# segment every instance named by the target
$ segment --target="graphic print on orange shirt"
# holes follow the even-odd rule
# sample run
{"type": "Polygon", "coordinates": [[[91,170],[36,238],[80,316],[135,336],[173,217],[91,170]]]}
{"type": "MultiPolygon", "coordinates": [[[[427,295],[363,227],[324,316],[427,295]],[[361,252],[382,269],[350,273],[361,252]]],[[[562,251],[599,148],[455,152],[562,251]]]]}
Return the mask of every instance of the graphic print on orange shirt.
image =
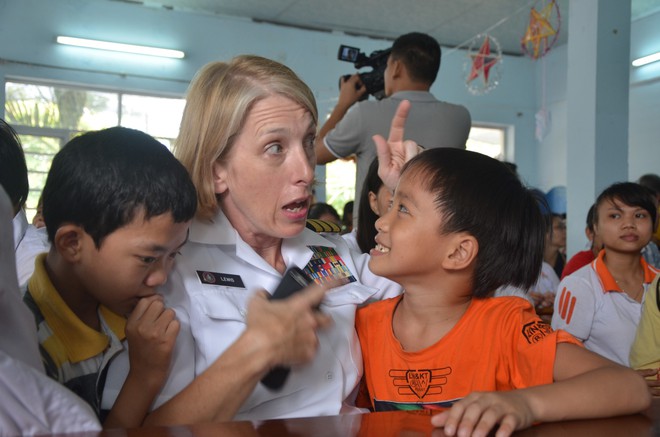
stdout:
{"type": "Polygon", "coordinates": [[[447,380],[446,376],[452,373],[451,368],[447,367],[446,368],[434,369],[403,370],[393,369],[389,370],[389,375],[392,380],[392,384],[396,387],[399,394],[403,396],[416,395],[419,399],[423,399],[427,394],[432,395],[442,394],[442,386],[446,384],[447,380]]]}

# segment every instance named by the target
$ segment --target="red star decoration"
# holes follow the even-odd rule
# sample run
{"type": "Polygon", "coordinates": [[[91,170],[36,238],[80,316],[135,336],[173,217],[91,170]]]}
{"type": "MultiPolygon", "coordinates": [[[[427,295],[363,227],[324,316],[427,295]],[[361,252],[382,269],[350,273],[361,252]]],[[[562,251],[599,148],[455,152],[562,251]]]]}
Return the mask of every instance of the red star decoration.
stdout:
{"type": "Polygon", "coordinates": [[[478,52],[469,56],[472,58],[472,65],[470,74],[467,80],[469,83],[481,75],[484,81],[484,84],[488,84],[489,76],[489,70],[499,61],[498,57],[491,55],[489,36],[486,36],[478,52]]]}

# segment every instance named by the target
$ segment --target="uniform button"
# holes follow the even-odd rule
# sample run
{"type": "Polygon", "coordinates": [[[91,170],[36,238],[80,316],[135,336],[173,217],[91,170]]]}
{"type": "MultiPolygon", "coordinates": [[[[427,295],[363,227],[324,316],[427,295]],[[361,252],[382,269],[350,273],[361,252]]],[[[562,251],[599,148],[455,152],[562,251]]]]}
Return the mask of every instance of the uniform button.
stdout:
{"type": "Polygon", "coordinates": [[[247,314],[247,311],[245,309],[241,309],[239,312],[239,313],[241,316],[241,317],[245,318],[247,314]]]}
{"type": "Polygon", "coordinates": [[[326,375],[326,380],[331,381],[333,380],[334,376],[332,372],[327,372],[326,375]]]}

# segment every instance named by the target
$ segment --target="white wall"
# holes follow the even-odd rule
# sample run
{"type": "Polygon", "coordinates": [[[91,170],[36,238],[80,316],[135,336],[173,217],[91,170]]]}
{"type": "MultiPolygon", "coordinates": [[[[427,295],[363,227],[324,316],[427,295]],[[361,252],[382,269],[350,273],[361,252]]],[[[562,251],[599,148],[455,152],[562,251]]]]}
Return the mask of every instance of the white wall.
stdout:
{"type": "MultiPolygon", "coordinates": [[[[631,85],[629,99],[629,143],[628,172],[630,180],[635,180],[644,173],[660,173],[660,62],[639,68],[631,68],[631,85]]],[[[538,146],[538,173],[539,187],[546,190],[553,186],[566,184],[566,80],[567,46],[554,48],[543,60],[536,65],[536,98],[540,105],[543,86],[543,71],[545,67],[545,85],[547,106],[552,114],[552,127],[548,135],[538,146]]],[[[657,30],[660,26],[660,12],[632,23],[631,32],[631,58],[637,58],[660,50],[660,35],[657,30]]]]}
{"type": "MultiPolygon", "coordinates": [[[[630,144],[629,169],[629,177],[633,180],[646,173],[655,173],[660,174],[660,62],[641,67],[632,69],[631,73],[629,138],[630,144]]],[[[660,12],[632,23],[631,33],[631,58],[637,58],[660,51],[660,12]]]]}

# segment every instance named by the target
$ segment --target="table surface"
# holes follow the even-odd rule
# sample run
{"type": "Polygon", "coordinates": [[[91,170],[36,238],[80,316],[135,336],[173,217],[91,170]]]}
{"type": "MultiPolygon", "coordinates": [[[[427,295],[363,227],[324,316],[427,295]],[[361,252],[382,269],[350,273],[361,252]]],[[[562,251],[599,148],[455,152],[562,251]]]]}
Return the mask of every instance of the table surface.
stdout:
{"type": "MultiPolygon", "coordinates": [[[[66,434],[67,437],[135,437],[139,436],[200,437],[222,436],[227,437],[270,437],[281,436],[304,437],[342,436],[351,437],[374,436],[392,436],[409,437],[426,436],[441,437],[445,435],[441,429],[435,429],[431,426],[429,413],[423,412],[406,412],[399,411],[375,413],[291,419],[271,420],[259,422],[231,422],[185,426],[108,430],[97,433],[66,434]]],[[[514,434],[518,436],[560,437],[569,436],[631,436],[640,437],[660,435],[660,398],[655,398],[650,408],[643,414],[600,419],[570,421],[540,424],[514,434]]]]}

